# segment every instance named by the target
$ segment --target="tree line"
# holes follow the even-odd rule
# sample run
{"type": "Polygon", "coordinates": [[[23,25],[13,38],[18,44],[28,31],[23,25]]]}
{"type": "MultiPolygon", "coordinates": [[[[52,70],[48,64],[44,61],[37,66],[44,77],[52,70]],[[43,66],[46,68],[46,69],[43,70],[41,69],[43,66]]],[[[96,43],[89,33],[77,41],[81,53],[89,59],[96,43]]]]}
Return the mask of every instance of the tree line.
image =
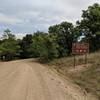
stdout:
{"type": "Polygon", "coordinates": [[[81,21],[77,21],[75,26],[71,23],[66,21],[59,24],[54,25],[49,27],[48,32],[48,33],[37,31],[36,33],[32,34],[28,34],[21,39],[16,39],[15,35],[8,29],[4,30],[4,33],[1,40],[0,41],[0,59],[3,60],[11,60],[16,59],[35,58],[39,58],[41,62],[42,61],[45,62],[61,57],[70,56],[72,51],[71,52],[73,42],[78,42],[79,38],[80,36],[81,40],[79,42],[86,42],[90,44],[90,52],[93,52],[100,49],[100,5],[96,3],[91,6],[89,6],[87,10],[83,10],[82,17],[81,21]],[[84,36],[84,38],[81,37],[84,36]]]}

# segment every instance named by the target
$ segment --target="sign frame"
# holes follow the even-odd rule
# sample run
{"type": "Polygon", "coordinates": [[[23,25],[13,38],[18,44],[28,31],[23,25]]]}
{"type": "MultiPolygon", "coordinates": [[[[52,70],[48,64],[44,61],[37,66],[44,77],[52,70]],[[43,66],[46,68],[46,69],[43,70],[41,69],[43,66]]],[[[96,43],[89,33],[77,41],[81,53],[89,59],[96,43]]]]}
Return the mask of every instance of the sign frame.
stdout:
{"type": "Polygon", "coordinates": [[[76,66],[76,57],[75,56],[78,55],[85,55],[85,64],[87,64],[87,55],[89,52],[89,43],[83,43],[75,42],[77,43],[72,43],[72,53],[74,56],[74,67],[76,66]]]}
{"type": "Polygon", "coordinates": [[[72,46],[72,54],[80,55],[84,54],[89,53],[89,43],[73,43],[72,46]]]}

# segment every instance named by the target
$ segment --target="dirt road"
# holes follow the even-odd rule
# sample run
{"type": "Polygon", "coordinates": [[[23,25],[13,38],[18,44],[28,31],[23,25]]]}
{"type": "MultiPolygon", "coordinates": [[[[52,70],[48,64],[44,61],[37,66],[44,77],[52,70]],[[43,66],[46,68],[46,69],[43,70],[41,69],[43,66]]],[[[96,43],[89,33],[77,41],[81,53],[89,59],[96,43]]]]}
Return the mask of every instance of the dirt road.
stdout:
{"type": "Polygon", "coordinates": [[[18,60],[20,61],[4,62],[0,62],[0,100],[95,100],[95,98],[86,95],[85,92],[75,85],[68,81],[63,79],[59,76],[50,70],[39,64],[30,60],[18,60]]]}

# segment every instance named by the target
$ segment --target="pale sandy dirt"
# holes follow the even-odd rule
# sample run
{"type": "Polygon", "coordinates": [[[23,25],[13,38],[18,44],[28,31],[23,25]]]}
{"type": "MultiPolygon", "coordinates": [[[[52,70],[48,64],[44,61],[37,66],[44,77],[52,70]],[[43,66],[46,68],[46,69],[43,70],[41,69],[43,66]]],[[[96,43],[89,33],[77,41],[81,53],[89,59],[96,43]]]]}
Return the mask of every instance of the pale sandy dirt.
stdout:
{"type": "Polygon", "coordinates": [[[73,84],[69,81],[62,78],[55,73],[45,67],[44,66],[37,63],[31,60],[17,60],[19,61],[5,62],[0,62],[0,100],[96,100],[94,96],[88,95],[81,89],[77,86],[73,84]]]}

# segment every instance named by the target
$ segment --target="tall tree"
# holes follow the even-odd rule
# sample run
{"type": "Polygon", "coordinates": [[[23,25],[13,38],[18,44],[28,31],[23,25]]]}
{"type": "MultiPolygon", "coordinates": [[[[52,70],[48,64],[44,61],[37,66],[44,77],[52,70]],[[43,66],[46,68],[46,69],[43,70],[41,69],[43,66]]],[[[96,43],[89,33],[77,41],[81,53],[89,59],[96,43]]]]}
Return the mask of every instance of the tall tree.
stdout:
{"type": "Polygon", "coordinates": [[[11,60],[15,58],[18,54],[18,52],[20,48],[17,41],[15,40],[15,36],[10,32],[12,31],[5,30],[4,33],[3,37],[5,38],[3,39],[1,44],[0,45],[0,55],[2,60],[11,60]]]}
{"type": "Polygon", "coordinates": [[[71,53],[71,49],[74,36],[73,35],[73,24],[68,22],[62,22],[61,24],[55,25],[50,27],[49,29],[49,33],[57,36],[56,40],[59,45],[58,52],[59,50],[59,55],[60,57],[63,56],[69,55],[71,53]]]}
{"type": "Polygon", "coordinates": [[[11,30],[7,29],[3,31],[5,32],[4,33],[2,39],[11,39],[9,38],[13,39],[11,38],[15,39],[15,34],[14,36],[11,32],[11,30]]]}
{"type": "Polygon", "coordinates": [[[82,18],[84,19],[80,20],[82,21],[77,24],[79,25],[82,30],[83,28],[86,37],[86,41],[90,43],[90,48],[93,52],[94,51],[98,49],[100,49],[100,5],[96,3],[94,5],[90,6],[89,6],[87,10],[83,10],[82,18]]]}

